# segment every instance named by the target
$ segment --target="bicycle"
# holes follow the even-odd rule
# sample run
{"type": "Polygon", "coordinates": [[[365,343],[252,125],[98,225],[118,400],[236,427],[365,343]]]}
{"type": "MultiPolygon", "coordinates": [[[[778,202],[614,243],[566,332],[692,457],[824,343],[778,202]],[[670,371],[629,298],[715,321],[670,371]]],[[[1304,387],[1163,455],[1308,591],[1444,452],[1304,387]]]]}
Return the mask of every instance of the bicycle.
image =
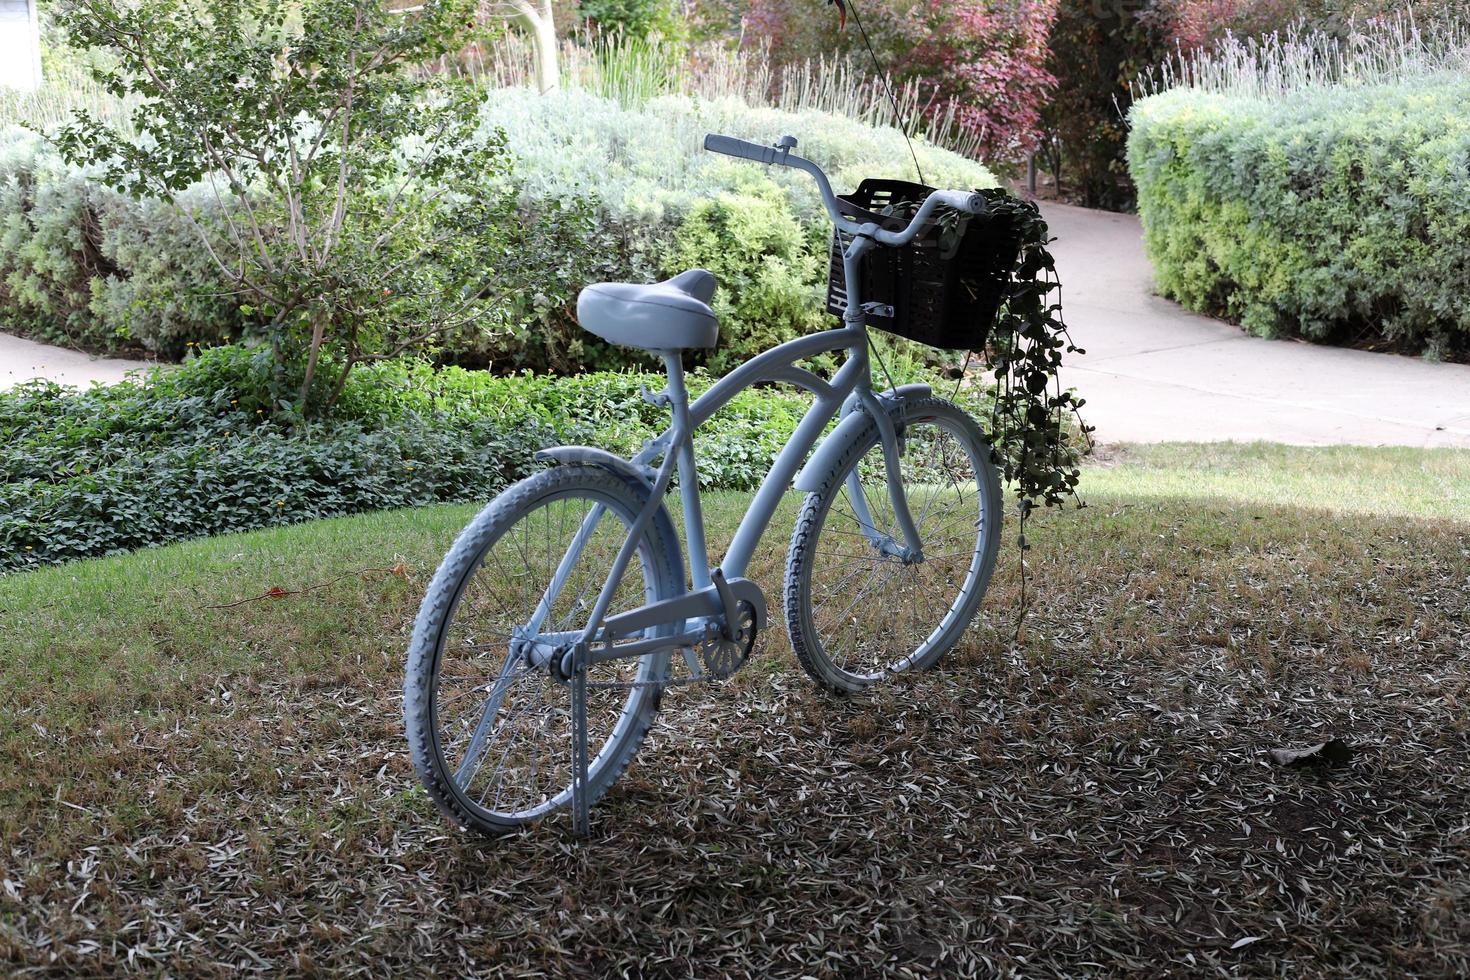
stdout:
{"type": "Polygon", "coordinates": [[[711,133],[706,150],[803,171],[814,179],[837,232],[846,306],[841,327],[787,341],[733,370],[690,404],[680,352],[715,347],[714,276],[697,268],[652,285],[604,283],[587,287],[578,298],[578,322],[603,340],[660,354],[668,377],[664,390],[644,397],[671,410],[671,425],[629,460],[594,447],[563,446],[537,454],[552,465],[507,488],[479,513],[456,539],[427,589],[413,632],[405,685],[405,722],[417,774],[436,806],[462,826],[491,836],[510,832],[570,806],[574,833],[587,833],[590,808],[629,767],[669,687],[725,679],[745,664],[768,619],[767,602],[745,570],[789,486],[804,492],[788,552],[782,610],[791,644],[805,672],[830,691],[854,694],[891,675],[933,666],[974,619],[994,566],[1001,524],[1001,493],[990,446],[973,418],[920,383],[873,391],[866,325],[893,310],[861,299],[862,258],[873,248],[906,246],[941,206],[972,216],[985,207],[980,194],[934,190],[899,231],[852,219],[819,166],[793,154],[793,136],[769,147],[711,133]],[[708,558],[692,433],[741,390],[774,381],[808,390],[814,400],[752,499],[721,562],[712,567],[708,558]],[[828,380],[797,364],[806,358],[841,351],[847,355],[828,380]],[[677,470],[686,544],[682,550],[665,499],[677,470]],[[876,609],[885,622],[876,634],[867,619],[876,609]]]}

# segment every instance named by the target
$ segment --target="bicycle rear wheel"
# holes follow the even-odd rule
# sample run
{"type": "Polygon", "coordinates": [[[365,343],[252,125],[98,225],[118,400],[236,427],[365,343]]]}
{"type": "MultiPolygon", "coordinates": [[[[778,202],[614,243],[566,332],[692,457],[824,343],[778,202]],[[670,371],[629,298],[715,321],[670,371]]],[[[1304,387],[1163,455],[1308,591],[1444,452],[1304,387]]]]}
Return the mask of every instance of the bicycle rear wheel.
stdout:
{"type": "MultiPolygon", "coordinates": [[[[405,687],[405,722],[414,766],[428,793],[442,811],[466,828],[492,835],[507,833],[571,804],[572,760],[571,689],[539,664],[526,637],[534,633],[580,631],[646,497],[629,482],[598,467],[568,464],[535,474],[504,491],[465,528],[441,564],[423,601],[411,641],[405,687]],[[600,513],[578,558],[567,567],[561,562],[585,522],[600,513]]],[[[595,803],[628,766],[652,724],[670,659],[665,652],[595,665],[588,671],[588,800],[595,803]]],[[[617,585],[609,616],[680,593],[684,577],[676,539],[666,514],[660,513],[638,544],[636,557],[617,585]]]]}
{"type": "Polygon", "coordinates": [[[907,402],[895,423],[899,431],[904,493],[922,543],[923,561],[909,563],[874,539],[903,544],[887,482],[884,455],[876,426],[870,422],[823,479],[822,489],[808,495],[798,516],[788,560],[785,588],[786,625],[800,663],[815,680],[834,692],[858,692],[892,674],[929,667],[954,645],[976,614],[995,564],[1001,526],[1001,491],[990,449],[973,420],[959,407],[935,397],[907,402]]]}

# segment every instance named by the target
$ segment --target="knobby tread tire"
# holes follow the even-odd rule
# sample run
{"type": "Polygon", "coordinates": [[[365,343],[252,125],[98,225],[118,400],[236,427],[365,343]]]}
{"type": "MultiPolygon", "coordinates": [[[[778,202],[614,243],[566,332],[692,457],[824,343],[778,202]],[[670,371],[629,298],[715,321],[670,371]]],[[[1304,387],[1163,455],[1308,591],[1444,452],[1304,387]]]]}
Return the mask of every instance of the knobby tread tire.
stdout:
{"type": "MultiPolygon", "coordinates": [[[[820,638],[807,635],[803,612],[802,577],[807,572],[830,506],[845,481],[849,468],[879,442],[876,424],[871,422],[854,436],[830,470],[823,476],[819,489],[807,495],[798,514],[788,555],[784,581],[783,602],[787,630],[794,651],[805,672],[822,688],[836,695],[849,695],[865,691],[874,681],[859,682],[832,674],[820,651],[820,638]]],[[[958,420],[980,449],[978,456],[987,485],[979,491],[989,496],[994,504],[993,513],[986,514],[995,521],[984,546],[989,550],[970,600],[971,608],[949,643],[937,645],[907,670],[926,670],[935,666],[972,621],[983,598],[994,563],[1002,517],[998,479],[991,458],[991,448],[973,419],[962,408],[942,398],[926,397],[905,401],[891,416],[896,422],[917,422],[943,414],[958,420]]]]}
{"type": "MultiPolygon", "coordinates": [[[[618,500],[625,511],[621,518],[629,522],[647,500],[647,489],[602,467],[585,464],[568,464],[546,469],[511,485],[479,512],[458,536],[433,576],[416,619],[409,648],[404,693],[404,720],[415,771],[434,804],[461,827],[494,837],[514,832],[537,818],[506,819],[469,805],[455,785],[447,762],[440,757],[434,707],[435,678],[439,667],[442,634],[468,580],[473,576],[491,543],[546,498],[569,490],[584,489],[618,500]]],[[[609,740],[622,739],[604,761],[605,748],[589,747],[594,764],[588,779],[589,805],[595,804],[627,769],[652,726],[658,710],[661,692],[657,687],[636,688],[609,740]]],[[[662,508],[644,536],[652,570],[658,599],[673,597],[684,590],[682,560],[670,518],[662,508]]],[[[652,654],[656,676],[667,676],[668,654],[652,654]]],[[[641,567],[636,559],[629,571],[641,567]]]]}

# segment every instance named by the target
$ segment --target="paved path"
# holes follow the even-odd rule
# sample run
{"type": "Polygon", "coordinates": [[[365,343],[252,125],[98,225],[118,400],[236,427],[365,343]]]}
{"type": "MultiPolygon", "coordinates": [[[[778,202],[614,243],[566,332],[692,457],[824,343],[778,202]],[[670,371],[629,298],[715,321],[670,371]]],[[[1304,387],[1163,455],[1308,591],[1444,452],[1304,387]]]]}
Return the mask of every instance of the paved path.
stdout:
{"type": "Polygon", "coordinates": [[[1470,365],[1433,364],[1414,358],[1251,337],[1237,327],[1191,313],[1152,294],[1152,270],[1143,253],[1137,217],[1046,203],[1042,209],[1057,240],[1054,246],[1066,314],[1077,343],[1088,351],[1064,379],[1089,401],[1083,411],[1102,442],[1264,440],[1305,445],[1348,444],[1470,447],[1470,365]]]}
{"type": "Polygon", "coordinates": [[[122,380],[127,372],[151,366],[143,361],[96,357],[83,353],[38,343],[0,332],[0,390],[8,389],[24,381],[39,377],[79,387],[86,387],[94,381],[110,384],[122,380]]]}

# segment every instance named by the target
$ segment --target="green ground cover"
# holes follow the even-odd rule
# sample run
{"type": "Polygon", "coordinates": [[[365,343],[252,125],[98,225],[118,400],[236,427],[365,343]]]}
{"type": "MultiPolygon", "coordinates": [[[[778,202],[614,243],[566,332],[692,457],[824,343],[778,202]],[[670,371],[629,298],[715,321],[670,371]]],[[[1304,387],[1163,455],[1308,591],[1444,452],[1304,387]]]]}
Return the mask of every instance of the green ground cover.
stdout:
{"type": "MultiPolygon", "coordinates": [[[[978,625],[939,669],[846,701],[819,695],[800,672],[778,627],[763,638],[751,667],[722,687],[675,691],[632,770],[593,814],[593,838],[575,845],[559,821],[491,847],[449,831],[415,787],[399,722],[402,652],[425,578],[475,504],[403,509],[210,538],[0,578],[0,959],[12,970],[305,974],[326,969],[576,975],[617,971],[750,975],[1194,973],[1461,976],[1470,966],[1466,642],[1470,509],[1443,489],[1470,465],[1470,453],[1178,446],[1133,449],[1084,475],[1089,508],[1039,516],[1028,561],[1036,602],[1020,643],[1012,643],[1019,583],[1014,548],[1007,549],[978,625]],[[1331,736],[1355,747],[1349,765],[1324,771],[1276,768],[1263,752],[1331,736]],[[296,594],[232,605],[278,587],[296,594]]],[[[751,570],[777,596],[789,506],[751,570]]],[[[746,504],[742,493],[711,495],[711,543],[723,545],[746,504]]]]}

